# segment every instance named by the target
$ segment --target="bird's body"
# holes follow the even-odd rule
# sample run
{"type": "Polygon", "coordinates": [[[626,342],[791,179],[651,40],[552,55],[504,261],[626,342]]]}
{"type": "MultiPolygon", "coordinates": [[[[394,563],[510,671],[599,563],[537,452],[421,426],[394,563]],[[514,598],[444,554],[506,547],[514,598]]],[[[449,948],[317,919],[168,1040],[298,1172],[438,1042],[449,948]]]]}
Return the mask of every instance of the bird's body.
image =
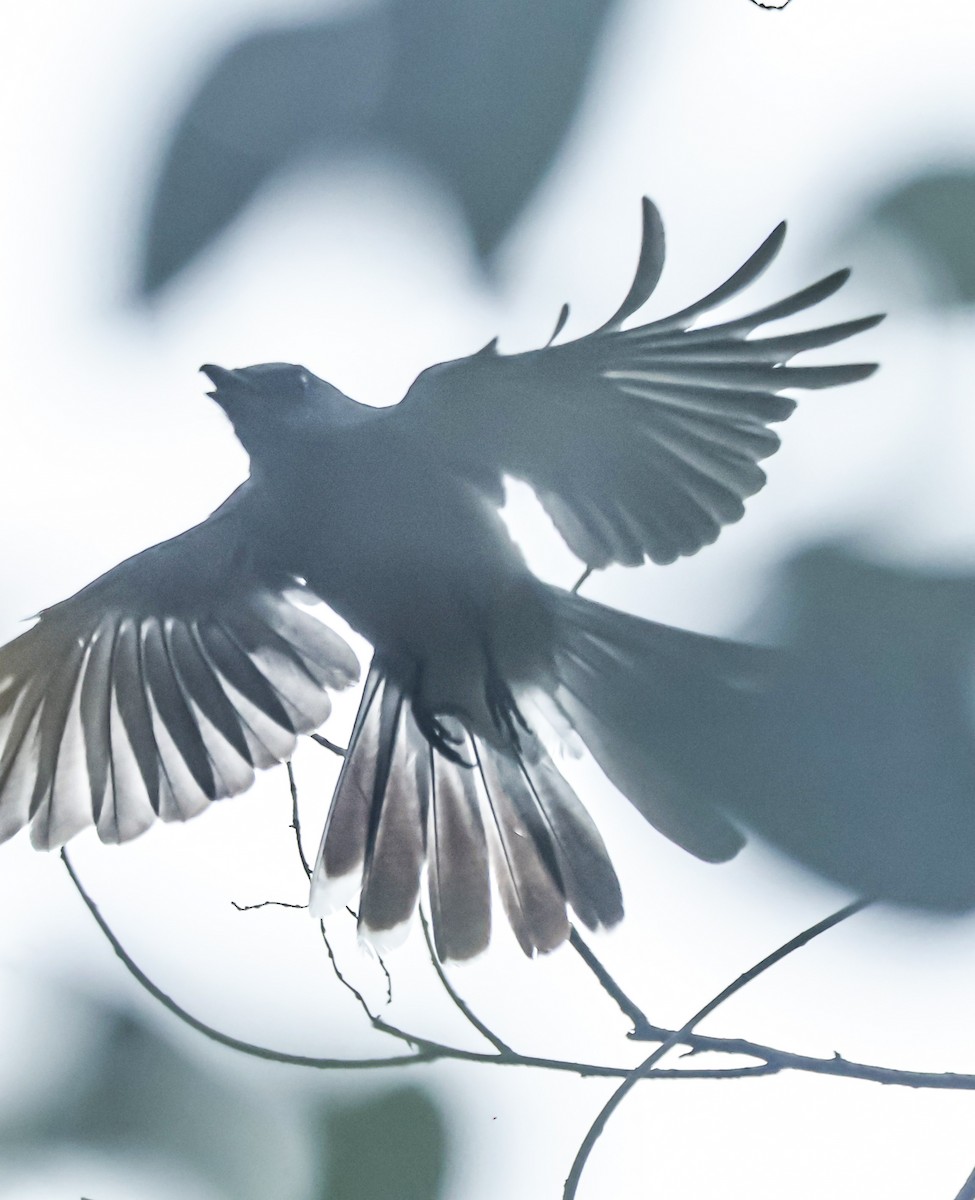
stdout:
{"type": "Polygon", "coordinates": [[[37,625],[0,651],[0,838],[29,823],[36,845],[55,846],[93,822],[104,840],[126,840],[158,817],[181,820],[250,785],[255,770],[289,756],[297,735],[321,725],[330,708],[328,689],[349,686],[359,672],[349,647],[295,602],[296,590],[327,602],[374,646],[375,655],[324,834],[312,885],[312,909],[320,911],[350,887],[361,887],[360,924],[374,934],[402,924],[415,908],[425,867],[437,947],[443,957],[470,957],[489,940],[491,872],[525,952],[550,949],[569,936],[569,908],[588,926],[611,925],[623,915],[619,885],[596,827],[545,751],[544,725],[578,733],[610,780],[666,835],[701,858],[720,862],[741,847],[742,832],[701,785],[724,750],[711,734],[718,717],[743,707],[762,681],[762,652],[641,621],[544,584],[532,575],[499,515],[506,474],[529,481],[567,544],[587,567],[672,561],[713,541],[765,480],[756,463],[779,445],[768,425],[792,412],[781,389],[821,387],[864,378],[873,365],[784,367],[793,355],[869,329],[876,317],[780,337],[750,339],[753,329],[825,299],[846,280],[843,271],[750,316],[692,331],[696,317],[745,287],[774,258],[783,226],[721,288],[678,314],[627,331],[620,327],[648,299],[663,265],[663,236],[656,210],[645,202],[643,249],[633,286],[614,318],[585,338],[506,358],[494,348],[423,371],[399,405],[381,410],[359,404],[300,366],[276,363],[236,370],[203,367],[251,462],[250,478],[204,523],[121,564],[70,599],[43,612],[37,625]]]}
{"type": "Polygon", "coordinates": [[[371,644],[381,649],[385,669],[425,713],[462,716],[472,730],[490,738],[497,733],[484,697],[492,662],[500,676],[515,685],[536,678],[546,657],[546,616],[537,584],[494,505],[438,455],[436,445],[418,437],[390,410],[367,408],[340,394],[330,395],[330,404],[309,409],[294,444],[256,459],[251,478],[234,499],[241,540],[272,579],[278,572],[301,578],[371,644]]]}

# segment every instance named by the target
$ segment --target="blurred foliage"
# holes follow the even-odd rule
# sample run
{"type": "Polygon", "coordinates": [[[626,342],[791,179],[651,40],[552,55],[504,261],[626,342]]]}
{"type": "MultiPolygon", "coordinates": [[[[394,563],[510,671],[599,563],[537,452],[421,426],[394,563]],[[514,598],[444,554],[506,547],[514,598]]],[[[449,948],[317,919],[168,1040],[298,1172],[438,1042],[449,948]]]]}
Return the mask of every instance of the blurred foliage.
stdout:
{"type": "Polygon", "coordinates": [[[547,170],[564,137],[581,98],[598,40],[613,0],[388,0],[346,13],[255,32],[226,50],[211,68],[176,122],[158,176],[141,245],[140,295],[151,296],[210,245],[264,184],[283,171],[368,149],[418,163],[459,202],[482,262],[492,253],[547,170]]]}
{"type": "Polygon", "coordinates": [[[73,1063],[65,1063],[42,1105],[13,1105],[0,1123],[0,1165],[21,1172],[47,1160],[54,1148],[89,1148],[111,1159],[133,1156],[186,1168],[230,1200],[399,1200],[439,1200],[448,1148],[443,1116],[428,1092],[417,1086],[394,1087],[356,1103],[298,1099],[232,1080],[178,1050],[137,1016],[64,992],[59,1001],[84,1017],[79,1026],[86,1038],[73,1063]],[[312,1192],[304,1191],[309,1166],[312,1172],[312,1192]]]}
{"type": "Polygon", "coordinates": [[[765,612],[765,629],[786,651],[772,670],[769,693],[746,703],[728,721],[725,736],[739,745],[726,759],[718,786],[748,825],[806,865],[861,894],[946,911],[975,908],[975,708],[972,678],[975,661],[975,576],[938,574],[870,562],[843,547],[824,545],[807,550],[785,567],[780,588],[765,612]]]}
{"type": "Polygon", "coordinates": [[[291,1149],[258,1097],[233,1090],[228,1082],[185,1056],[137,1017],[65,994],[64,1003],[76,1008],[81,1003],[90,1010],[89,1044],[83,1047],[75,1076],[63,1079],[43,1110],[23,1112],[0,1126],[0,1156],[6,1162],[41,1161],[53,1146],[81,1145],[95,1148],[107,1154],[132,1153],[150,1155],[184,1164],[234,1200],[265,1200],[275,1192],[283,1156],[291,1149]]]}
{"type": "Polygon", "coordinates": [[[350,1105],[322,1110],[325,1141],[325,1174],[321,1200],[437,1200],[446,1194],[443,1189],[447,1142],[443,1116],[426,1091],[416,1086],[405,1086],[350,1105]]]}
{"type": "Polygon", "coordinates": [[[880,232],[903,244],[926,275],[929,292],[928,299],[937,306],[950,308],[975,302],[975,169],[956,169],[927,172],[899,184],[868,207],[855,220],[848,235],[854,242],[880,232]]]}

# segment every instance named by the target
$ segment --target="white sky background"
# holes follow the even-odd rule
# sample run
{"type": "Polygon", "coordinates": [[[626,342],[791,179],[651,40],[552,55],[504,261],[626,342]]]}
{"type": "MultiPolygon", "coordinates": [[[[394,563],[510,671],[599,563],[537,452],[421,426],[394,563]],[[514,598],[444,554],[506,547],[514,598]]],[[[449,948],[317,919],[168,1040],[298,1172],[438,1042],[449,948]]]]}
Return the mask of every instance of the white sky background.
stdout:
{"type": "MultiPolygon", "coordinates": [[[[423,365],[472,351],[497,333],[510,350],[544,342],[563,299],[574,305],[568,334],[586,332],[616,308],[635,267],[642,193],[662,207],[671,258],[652,311],[660,313],[696,298],[730,273],[784,215],[792,228],[782,257],[748,301],[767,301],[847,263],[830,247],[856,205],[894,178],[930,163],[975,160],[974,16],[963,0],[795,0],[785,12],[763,12],[744,0],[622,2],[572,140],[505,247],[493,291],[478,276],[456,214],[429,182],[365,164],[282,180],[148,314],[123,307],[133,242],[162,134],[213,55],[251,26],[315,6],[256,0],[0,3],[5,178],[0,203],[4,349],[0,364],[0,638],[14,636],[21,618],[63,597],[123,557],[204,517],[242,476],[246,463],[196,370],[200,362],[301,361],[360,400],[395,401],[423,365]]],[[[914,562],[970,564],[973,559],[969,320],[940,328],[866,270],[829,306],[829,322],[889,307],[888,323],[857,341],[854,358],[879,358],[885,369],[867,384],[810,396],[787,426],[765,490],[716,546],[667,570],[609,571],[587,594],[687,628],[728,632],[747,614],[777,560],[816,536],[852,532],[914,562]]],[[[152,977],[200,1017],[237,1036],[308,1054],[386,1053],[331,976],[311,921],[287,911],[235,914],[229,900],[304,899],[290,841],[287,781],[282,770],[188,826],[159,828],[120,851],[80,837],[74,859],[126,945],[152,977]]],[[[580,1196],[770,1198],[953,1197],[975,1163],[975,1094],[920,1092],[796,1075],[749,1082],[643,1084],[616,1115],[592,1159],[580,1196]]],[[[942,923],[881,911],[860,916],[767,974],[702,1027],[807,1052],[929,1070],[975,1071],[969,1000],[975,981],[975,918],[942,923]]],[[[754,960],[848,899],[752,846],[728,867],[705,867],[668,844],[584,771],[581,794],[591,802],[622,873],[630,919],[595,948],[655,1022],[677,1025],[754,960]]],[[[35,855],[21,837],[0,849],[0,1107],[14,1106],[71,1051],[71,1030],[35,1000],[61,979],[155,1012],[112,956],[53,858],[35,855]]],[[[448,1101],[453,1149],[450,1198],[556,1197],[577,1145],[612,1085],[567,1077],[451,1065],[416,1072],[448,1101]]],[[[529,965],[502,944],[487,960],[456,971],[457,986],[519,1050],[634,1063],[647,1051],[624,1042],[625,1024],[566,951],[529,965]]],[[[153,1166],[77,1160],[33,1177],[31,1199],[80,1194],[103,1200],[173,1194],[153,1166]]],[[[284,1109],[310,1087],[336,1097],[399,1077],[301,1077],[285,1068],[253,1070],[160,1015],[160,1028],[216,1069],[271,1093],[284,1109]]],[[[475,1046],[429,976],[415,940],[391,956],[398,1022],[435,1037],[475,1046]]],[[[513,506],[525,544],[542,573],[565,584],[577,570],[517,492],[513,506]]],[[[310,745],[296,759],[313,850],[334,763],[310,745]]],[[[349,942],[344,955],[378,997],[378,982],[349,942]]],[[[0,1199],[29,1195],[0,1171],[0,1199]]],[[[280,1200],[302,1197],[297,1167],[280,1200]]],[[[353,710],[347,703],[330,731],[341,737],[353,710]]]]}

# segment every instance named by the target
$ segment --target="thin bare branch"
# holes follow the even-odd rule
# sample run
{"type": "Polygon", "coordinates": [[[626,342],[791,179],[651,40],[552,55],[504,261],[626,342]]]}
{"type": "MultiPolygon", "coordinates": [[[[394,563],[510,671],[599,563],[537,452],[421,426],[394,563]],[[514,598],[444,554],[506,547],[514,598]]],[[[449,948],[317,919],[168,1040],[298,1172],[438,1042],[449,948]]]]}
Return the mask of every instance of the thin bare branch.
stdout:
{"type": "Polygon", "coordinates": [[[304,852],[302,839],[297,787],[292,763],[289,759],[286,764],[292,804],[292,818],[291,827],[294,831],[299,857],[307,879],[311,879],[312,869],[304,852]]]}
{"type": "Polygon", "coordinates": [[[307,904],[301,904],[271,900],[267,900],[257,903],[243,905],[231,900],[232,907],[240,912],[252,911],[267,907],[278,907],[290,909],[307,910],[307,904]]]}
{"type": "Polygon", "coordinates": [[[442,985],[450,998],[465,1018],[479,1034],[492,1044],[502,1054],[511,1054],[516,1053],[483,1022],[476,1015],[455,989],[445,972],[436,950],[427,918],[421,907],[419,911],[421,924],[433,967],[442,985]]]}
{"type": "Polygon", "coordinates": [[[635,1039],[644,1040],[648,1034],[656,1029],[642,1011],[623,991],[578,933],[577,929],[573,926],[570,933],[570,944],[593,974],[601,986],[617,1005],[625,1016],[633,1023],[634,1028],[629,1036],[635,1039]]]}
{"type": "Polygon", "coordinates": [[[322,735],[313,732],[311,739],[337,756],[344,758],[347,752],[346,748],[339,745],[331,741],[322,735]]]}
{"type": "Polygon", "coordinates": [[[392,991],[392,981],[391,974],[387,967],[383,958],[377,951],[375,957],[385,977],[386,983],[386,1004],[388,1005],[392,1003],[393,996],[392,991]]]}
{"type": "MultiPolygon", "coordinates": [[[[64,849],[60,856],[77,891],[119,960],[142,988],[180,1020],[210,1039],[238,1051],[262,1059],[321,1070],[366,1069],[400,1066],[450,1059],[502,1066],[517,1066],[575,1074],[584,1077],[628,1079],[633,1073],[632,1068],[515,1054],[489,1054],[469,1051],[399,1033],[421,1048],[416,1054],[382,1058],[342,1059],[289,1054],[238,1040],[198,1020],[154,984],[128,955],[78,877],[64,849]]],[[[838,1055],[825,1059],[800,1055],[740,1039],[716,1038],[677,1031],[680,1043],[700,1051],[708,1050],[758,1058],[764,1061],[753,1066],[707,1069],[653,1069],[646,1078],[731,1079],[795,1070],[918,1089],[975,1091],[975,1074],[916,1072],[853,1062],[838,1055]]],[[[670,1040],[675,1035],[666,1029],[651,1027],[653,1039],[670,1040]]],[[[386,1033],[392,1028],[379,1021],[378,1029],[386,1033]]]]}
{"type": "Polygon", "coordinates": [[[581,587],[594,571],[594,567],[587,567],[573,585],[571,589],[572,593],[578,593],[581,587]]]}
{"type": "Polygon", "coordinates": [[[319,921],[321,935],[335,976],[339,983],[350,992],[372,1025],[377,1028],[378,1016],[372,1013],[362,993],[349,981],[340,968],[327,934],[324,921],[319,921]]]}
{"type": "Polygon", "coordinates": [[[401,1065],[433,1060],[442,1056],[425,1052],[410,1055],[369,1059],[348,1059],[322,1058],[286,1053],[246,1042],[228,1035],[193,1016],[153,982],[130,957],[110,927],[77,875],[66,851],[62,847],[61,858],[77,891],[118,958],[140,986],[166,1009],[196,1031],[213,1041],[253,1057],[286,1064],[321,1069],[367,1069],[401,1065]]]}
{"type": "Polygon", "coordinates": [[[728,999],[774,965],[812,940],[861,911],[872,902],[868,899],[861,899],[850,904],[795,936],[738,977],[699,1010],[678,1030],[666,1037],[652,1054],[630,1073],[605,1104],[595,1119],[581,1145],[567,1177],[563,1195],[564,1200],[574,1200],[584,1167],[609,1118],[635,1085],[649,1074],[663,1056],[692,1032],[695,1026],[728,999]]]}

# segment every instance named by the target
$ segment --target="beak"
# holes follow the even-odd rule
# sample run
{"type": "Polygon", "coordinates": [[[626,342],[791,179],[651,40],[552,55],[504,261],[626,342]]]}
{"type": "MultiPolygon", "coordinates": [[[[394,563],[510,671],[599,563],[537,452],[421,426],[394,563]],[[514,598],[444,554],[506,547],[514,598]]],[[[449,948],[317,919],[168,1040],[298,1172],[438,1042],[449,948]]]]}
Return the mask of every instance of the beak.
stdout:
{"type": "Polygon", "coordinates": [[[230,389],[236,387],[247,386],[242,379],[240,371],[231,370],[212,364],[204,364],[198,369],[218,388],[230,389]]]}
{"type": "Polygon", "coordinates": [[[227,369],[213,364],[205,364],[200,367],[200,371],[215,385],[214,390],[206,393],[211,397],[226,411],[228,402],[232,402],[245,395],[253,393],[253,388],[247,379],[244,371],[227,369]]]}

